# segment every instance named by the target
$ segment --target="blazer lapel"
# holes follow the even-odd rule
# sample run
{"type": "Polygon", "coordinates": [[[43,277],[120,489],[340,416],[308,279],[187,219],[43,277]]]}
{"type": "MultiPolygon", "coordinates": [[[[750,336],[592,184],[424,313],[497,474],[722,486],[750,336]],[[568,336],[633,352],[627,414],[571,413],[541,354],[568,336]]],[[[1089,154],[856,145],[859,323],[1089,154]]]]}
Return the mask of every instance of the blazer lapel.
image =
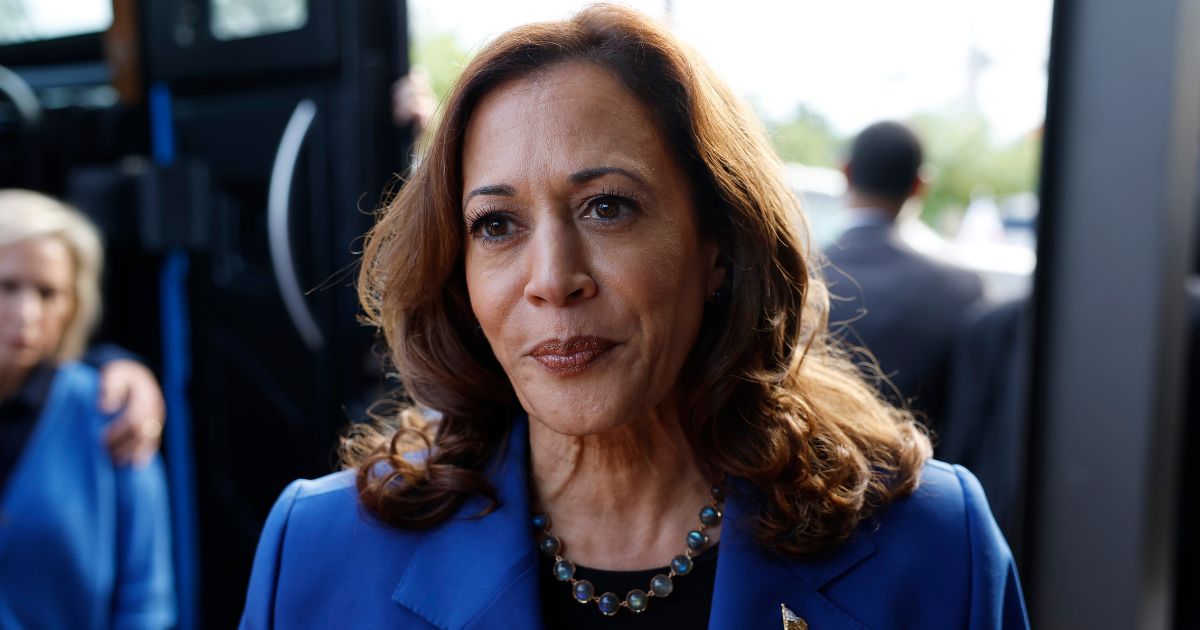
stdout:
{"type": "MultiPolygon", "coordinates": [[[[510,436],[490,475],[501,501],[500,508],[483,518],[471,518],[484,506],[481,500],[468,501],[455,518],[425,534],[391,599],[442,630],[465,630],[504,627],[538,630],[542,627],[537,554],[531,526],[526,468],[528,444],[526,419],[515,421],[510,436]]],[[[875,553],[875,547],[867,534],[861,532],[831,553],[798,561],[782,558],[758,546],[744,522],[751,507],[744,492],[733,492],[727,500],[709,629],[782,628],[781,603],[805,620],[812,630],[847,629],[862,630],[865,626],[821,593],[822,588],[875,553]]]]}
{"type": "Polygon", "coordinates": [[[469,500],[453,519],[426,534],[391,598],[437,627],[446,630],[461,630],[505,627],[537,629],[541,627],[537,553],[529,518],[529,504],[526,468],[528,442],[526,420],[517,419],[490,475],[500,500],[500,508],[485,517],[473,518],[485,504],[482,500],[469,500]]]}
{"type": "MultiPolygon", "coordinates": [[[[0,488],[0,553],[7,547],[14,531],[21,531],[14,519],[31,524],[39,523],[38,519],[46,518],[45,514],[27,514],[25,508],[27,502],[45,491],[56,481],[67,479],[81,467],[90,466],[89,460],[71,450],[84,440],[57,439],[68,432],[79,432],[78,428],[70,426],[70,421],[76,417],[75,410],[62,408],[67,404],[63,391],[68,367],[56,371],[41,411],[5,482],[0,488]],[[52,462],[48,466],[42,462],[52,462]]],[[[94,474],[85,474],[82,478],[90,478],[94,474]]],[[[100,439],[98,434],[87,438],[100,439]]]]}
{"type": "Polygon", "coordinates": [[[810,630],[849,629],[861,630],[866,627],[820,592],[824,586],[875,553],[875,547],[868,536],[861,532],[829,554],[803,560],[790,560],[769,552],[755,542],[747,522],[750,506],[743,492],[733,492],[726,502],[725,526],[721,536],[713,601],[709,630],[734,630],[742,628],[783,628],[781,604],[806,621],[810,630]]]}

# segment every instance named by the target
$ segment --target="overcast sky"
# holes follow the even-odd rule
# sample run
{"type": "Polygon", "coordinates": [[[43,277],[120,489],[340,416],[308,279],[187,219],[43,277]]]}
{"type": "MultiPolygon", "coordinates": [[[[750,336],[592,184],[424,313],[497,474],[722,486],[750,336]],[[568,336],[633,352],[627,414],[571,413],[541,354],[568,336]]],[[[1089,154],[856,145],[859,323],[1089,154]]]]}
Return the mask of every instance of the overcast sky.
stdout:
{"type": "MultiPolygon", "coordinates": [[[[1051,0],[736,0],[732,2],[673,0],[670,21],[677,33],[693,45],[738,92],[755,103],[769,116],[786,116],[802,103],[826,116],[841,134],[850,134],[880,118],[904,118],[921,111],[938,111],[960,106],[967,100],[969,67],[972,48],[987,62],[977,74],[976,101],[999,139],[1012,139],[1039,126],[1044,115],[1051,0]]],[[[587,3],[575,0],[509,0],[499,3],[464,0],[409,0],[412,34],[450,32],[465,49],[474,50],[492,36],[521,23],[566,17],[587,3]]],[[[665,16],[666,1],[627,0],[627,4],[659,17],[665,16]]]]}

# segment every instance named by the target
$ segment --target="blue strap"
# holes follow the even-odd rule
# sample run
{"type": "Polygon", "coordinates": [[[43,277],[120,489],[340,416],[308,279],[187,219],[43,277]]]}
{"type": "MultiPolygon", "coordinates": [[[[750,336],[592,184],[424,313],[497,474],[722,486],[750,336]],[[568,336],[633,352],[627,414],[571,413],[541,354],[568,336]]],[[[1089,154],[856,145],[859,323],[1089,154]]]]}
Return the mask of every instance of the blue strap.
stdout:
{"type": "MultiPolygon", "coordinates": [[[[160,308],[163,360],[163,389],[169,420],[166,424],[164,445],[173,519],[174,560],[179,616],[179,630],[191,630],[199,627],[197,599],[198,591],[198,550],[194,468],[190,408],[187,391],[191,368],[189,311],[186,291],[189,257],[186,249],[176,248],[167,252],[160,273],[160,308]]],[[[174,163],[176,156],[175,139],[172,118],[170,89],[165,84],[155,83],[149,90],[149,108],[153,156],[156,164],[165,167],[174,163]]]]}

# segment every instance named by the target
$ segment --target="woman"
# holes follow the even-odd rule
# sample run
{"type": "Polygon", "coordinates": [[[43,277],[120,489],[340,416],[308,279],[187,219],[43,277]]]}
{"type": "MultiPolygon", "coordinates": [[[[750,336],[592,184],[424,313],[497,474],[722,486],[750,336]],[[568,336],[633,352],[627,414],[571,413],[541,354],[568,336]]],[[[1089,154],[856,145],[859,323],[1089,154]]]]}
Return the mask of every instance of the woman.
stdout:
{"type": "Polygon", "coordinates": [[[0,493],[0,628],[167,628],[175,624],[166,489],[159,461],[142,466],[115,467],[103,441],[109,418],[98,410],[99,378],[95,370],[76,362],[99,315],[99,280],[103,252],[95,228],[72,209],[42,194],[18,190],[0,190],[0,493]]]}
{"type": "Polygon", "coordinates": [[[982,628],[1027,626],[1012,559],[974,478],[963,469],[929,461],[929,440],[908,414],[884,405],[825,339],[827,296],[809,261],[804,222],[760,128],[719,80],[658,24],[629,9],[599,5],[565,22],[528,25],[497,38],[470,63],[450,97],[425,158],[369,237],[359,286],[366,311],[388,340],[393,362],[413,402],[379,431],[358,430],[344,449],[352,470],[286,488],[264,526],[242,627],[536,628],[645,627],[982,628]]]}

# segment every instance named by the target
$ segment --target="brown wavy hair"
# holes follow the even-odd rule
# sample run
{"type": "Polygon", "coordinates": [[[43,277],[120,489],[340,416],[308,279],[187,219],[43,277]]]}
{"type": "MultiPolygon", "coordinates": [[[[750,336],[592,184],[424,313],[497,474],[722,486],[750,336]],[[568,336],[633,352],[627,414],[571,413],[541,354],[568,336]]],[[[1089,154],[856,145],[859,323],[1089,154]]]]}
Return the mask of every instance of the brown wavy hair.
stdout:
{"type": "Polygon", "coordinates": [[[931,448],[928,437],[909,413],[883,403],[857,367],[827,339],[828,297],[798,202],[782,178],[782,168],[757,120],[705,65],[661,25],[632,9],[598,4],[565,21],[530,24],[500,35],[470,62],[450,94],[424,157],[398,195],[386,206],[365,244],[358,288],[367,320],[381,330],[389,346],[391,361],[411,401],[388,411],[382,424],[357,426],[343,443],[343,462],[358,469],[357,484],[363,506],[384,521],[402,528],[429,528],[452,516],[471,496],[482,496],[494,507],[498,499],[483,470],[503,442],[520,407],[512,387],[475,325],[464,278],[461,218],[461,152],[467,122],[484,95],[509,79],[531,76],[568,60],[593,63],[613,74],[657,115],[661,130],[689,178],[703,233],[722,244],[729,299],[706,310],[699,336],[679,378],[686,399],[680,419],[702,472],[710,478],[733,477],[751,483],[759,500],[751,523],[757,539],[767,547],[793,557],[825,549],[844,541],[874,509],[914,489],[931,448]],[[441,417],[427,422],[428,409],[441,417]]]}

